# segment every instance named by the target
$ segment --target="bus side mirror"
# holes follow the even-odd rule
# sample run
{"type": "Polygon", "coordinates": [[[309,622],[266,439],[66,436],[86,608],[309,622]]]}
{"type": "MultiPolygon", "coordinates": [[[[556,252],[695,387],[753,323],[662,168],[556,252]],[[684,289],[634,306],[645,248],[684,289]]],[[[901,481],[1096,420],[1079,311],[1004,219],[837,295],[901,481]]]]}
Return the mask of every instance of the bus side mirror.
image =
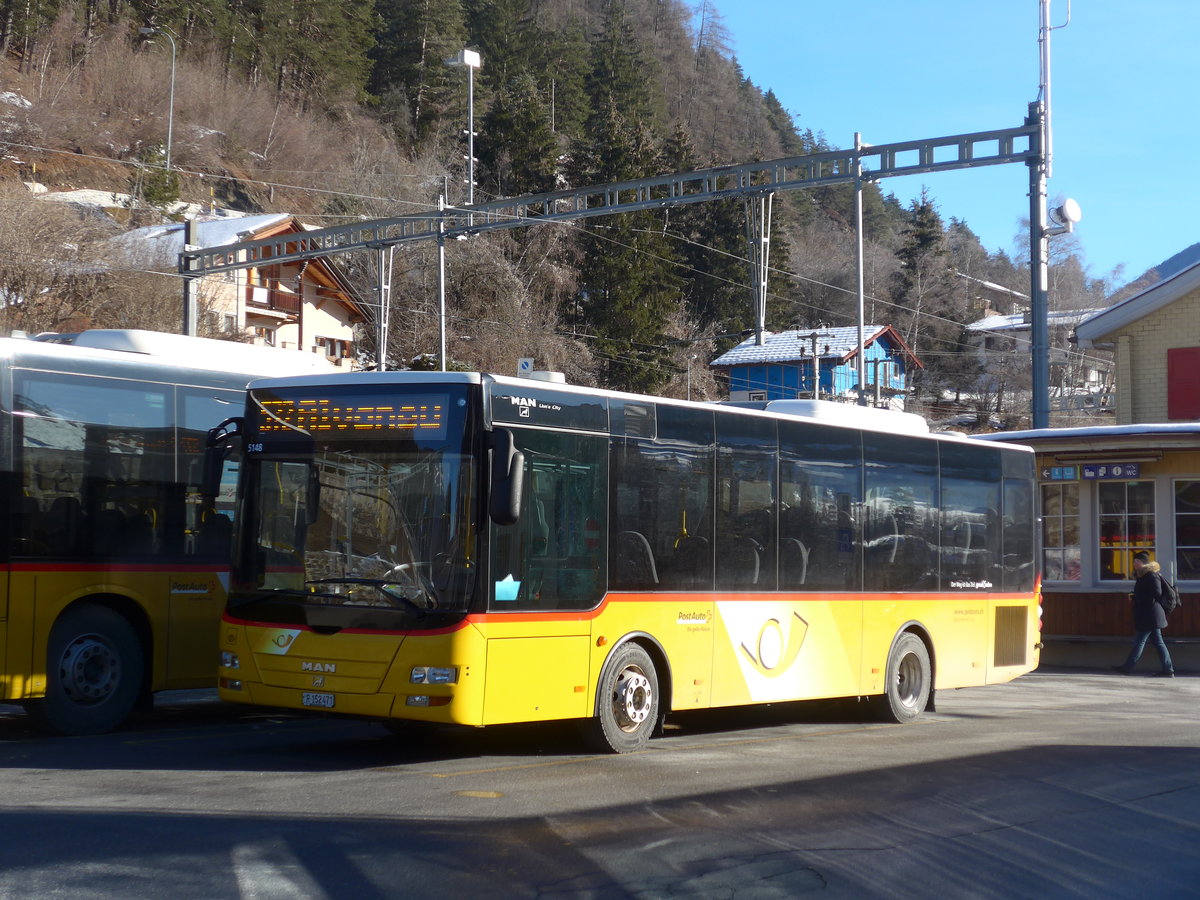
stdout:
{"type": "Polygon", "coordinates": [[[237,417],[227,419],[207,432],[201,482],[201,492],[203,496],[213,498],[219,494],[226,461],[236,449],[240,449],[242,437],[242,418],[237,417]]]}
{"type": "Polygon", "coordinates": [[[492,452],[491,469],[491,489],[489,507],[490,518],[499,526],[516,524],[520,516],[520,507],[523,488],[524,454],[515,448],[512,433],[505,429],[498,428],[491,432],[489,441],[492,452]]]}

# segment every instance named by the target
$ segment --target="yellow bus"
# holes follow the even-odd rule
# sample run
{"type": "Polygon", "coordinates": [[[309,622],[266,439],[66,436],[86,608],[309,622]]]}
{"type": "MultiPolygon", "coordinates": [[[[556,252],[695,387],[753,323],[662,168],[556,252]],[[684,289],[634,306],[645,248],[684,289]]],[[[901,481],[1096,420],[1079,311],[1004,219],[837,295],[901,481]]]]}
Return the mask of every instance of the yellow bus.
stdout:
{"type": "Polygon", "coordinates": [[[227,590],[234,479],[227,473],[225,491],[204,505],[200,490],[207,430],[244,406],[246,384],[257,375],[328,370],[325,360],[310,355],[151,332],[94,330],[76,334],[0,339],[0,469],[7,512],[0,524],[0,546],[4,547],[0,583],[0,702],[22,703],[53,731],[78,734],[110,730],[159,689],[214,686],[216,674],[212,650],[227,590]]]}
{"type": "Polygon", "coordinates": [[[251,385],[245,416],[211,436],[211,457],[244,447],[233,580],[220,634],[219,694],[230,702],[469,726],[578,718],[600,749],[637,751],[672,711],[818,698],[870,697],[886,719],[906,723],[932,704],[935,690],[1007,681],[1036,667],[1040,650],[1033,455],[1025,448],[930,433],[916,416],[794,401],[739,405],[684,402],[485,374],[404,372],[272,380],[251,385]]]}

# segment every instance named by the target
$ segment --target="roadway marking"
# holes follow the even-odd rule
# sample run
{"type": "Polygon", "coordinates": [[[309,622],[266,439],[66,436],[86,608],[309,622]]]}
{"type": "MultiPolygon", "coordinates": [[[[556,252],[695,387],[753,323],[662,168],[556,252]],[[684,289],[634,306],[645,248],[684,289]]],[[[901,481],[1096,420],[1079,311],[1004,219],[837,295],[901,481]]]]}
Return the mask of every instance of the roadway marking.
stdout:
{"type": "Polygon", "coordinates": [[[235,845],[231,851],[231,860],[239,895],[244,900],[311,900],[329,896],[308,873],[304,864],[293,854],[284,841],[278,840],[235,845]]]}

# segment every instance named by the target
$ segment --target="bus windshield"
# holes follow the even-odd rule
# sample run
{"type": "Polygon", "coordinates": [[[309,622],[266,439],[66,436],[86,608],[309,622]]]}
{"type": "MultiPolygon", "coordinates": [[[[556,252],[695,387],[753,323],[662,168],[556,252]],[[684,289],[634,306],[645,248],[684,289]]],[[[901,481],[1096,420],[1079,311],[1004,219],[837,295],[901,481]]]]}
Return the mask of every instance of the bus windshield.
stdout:
{"type": "Polygon", "coordinates": [[[473,598],[478,479],[478,467],[470,450],[466,395],[452,399],[444,389],[438,395],[408,396],[386,407],[359,388],[352,397],[326,392],[313,412],[310,393],[293,403],[285,392],[254,392],[250,407],[259,414],[247,422],[246,496],[249,501],[241,564],[230,609],[266,602],[277,613],[281,606],[294,608],[290,621],[335,627],[427,627],[466,612],[473,598]]]}

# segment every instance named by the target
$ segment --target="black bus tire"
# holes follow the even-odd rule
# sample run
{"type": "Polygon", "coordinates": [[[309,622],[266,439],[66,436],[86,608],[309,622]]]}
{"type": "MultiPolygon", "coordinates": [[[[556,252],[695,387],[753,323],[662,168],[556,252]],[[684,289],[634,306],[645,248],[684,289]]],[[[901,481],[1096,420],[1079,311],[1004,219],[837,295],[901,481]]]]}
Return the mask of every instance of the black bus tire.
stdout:
{"type": "Polygon", "coordinates": [[[144,670],[144,653],[134,629],[123,616],[108,607],[85,605],[68,610],[53,624],[47,646],[46,696],[32,708],[43,727],[61,734],[82,735],[108,732],[120,725],[132,712],[141,692],[144,670]]]}
{"type": "Polygon", "coordinates": [[[880,716],[884,721],[905,724],[916,720],[927,707],[932,688],[932,673],[928,651],[923,641],[913,633],[903,633],[895,642],[890,652],[885,673],[885,694],[877,699],[880,716]]]}
{"type": "Polygon", "coordinates": [[[643,749],[658,725],[660,704],[658,676],[653,663],[646,651],[636,643],[630,642],[617,649],[604,668],[598,686],[597,716],[586,724],[591,745],[603,752],[627,753],[643,749]]]}

